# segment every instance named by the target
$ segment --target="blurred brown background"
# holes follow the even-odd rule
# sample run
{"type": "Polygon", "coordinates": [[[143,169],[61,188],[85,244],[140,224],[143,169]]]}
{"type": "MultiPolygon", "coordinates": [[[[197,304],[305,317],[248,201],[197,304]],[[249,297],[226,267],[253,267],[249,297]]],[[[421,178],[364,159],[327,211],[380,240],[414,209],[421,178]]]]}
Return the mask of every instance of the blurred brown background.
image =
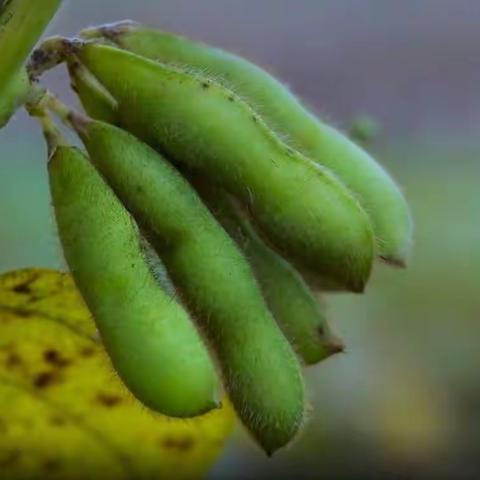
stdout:
{"type": "MultiPolygon", "coordinates": [[[[130,18],[215,44],[244,55],[274,71],[321,114],[343,128],[357,115],[368,113],[382,125],[382,133],[371,149],[401,183],[413,209],[417,228],[415,249],[409,270],[395,271],[379,265],[366,296],[333,295],[328,298],[331,322],[347,343],[348,353],[308,370],[312,407],[310,421],[298,443],[268,460],[239,431],[211,474],[211,478],[402,478],[479,478],[480,474],[480,348],[480,190],[478,186],[480,170],[480,2],[476,0],[290,0],[175,0],[69,1],[49,30],[69,35],[89,24],[130,18]]],[[[0,135],[0,271],[25,266],[63,267],[49,203],[45,151],[39,128],[22,113],[0,135]]],[[[47,77],[50,86],[68,99],[64,74],[54,72],[47,77]]]]}

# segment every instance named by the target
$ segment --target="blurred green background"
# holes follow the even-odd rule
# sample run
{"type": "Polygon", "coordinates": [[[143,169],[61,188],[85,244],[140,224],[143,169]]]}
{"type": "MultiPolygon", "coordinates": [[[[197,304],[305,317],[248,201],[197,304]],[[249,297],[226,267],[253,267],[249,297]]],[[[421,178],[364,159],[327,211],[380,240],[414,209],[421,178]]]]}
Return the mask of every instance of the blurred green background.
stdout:
{"type": "MultiPolygon", "coordinates": [[[[320,113],[344,128],[354,116],[369,112],[382,126],[382,133],[371,149],[401,184],[413,210],[416,225],[415,246],[408,270],[401,271],[378,265],[365,296],[330,295],[328,299],[331,322],[346,343],[348,352],[307,371],[312,406],[310,420],[298,442],[269,460],[239,430],[211,473],[211,479],[240,478],[480,478],[480,383],[477,369],[480,365],[480,187],[480,56],[480,3],[476,0],[327,0],[269,0],[257,1],[223,0],[69,1],[49,30],[68,35],[89,24],[131,18],[210,42],[242,54],[271,69],[320,113]]],[[[55,233],[47,183],[45,149],[38,127],[22,112],[0,134],[0,271],[27,266],[65,267],[55,233]]],[[[63,70],[47,75],[48,85],[70,101],[63,70]]]]}

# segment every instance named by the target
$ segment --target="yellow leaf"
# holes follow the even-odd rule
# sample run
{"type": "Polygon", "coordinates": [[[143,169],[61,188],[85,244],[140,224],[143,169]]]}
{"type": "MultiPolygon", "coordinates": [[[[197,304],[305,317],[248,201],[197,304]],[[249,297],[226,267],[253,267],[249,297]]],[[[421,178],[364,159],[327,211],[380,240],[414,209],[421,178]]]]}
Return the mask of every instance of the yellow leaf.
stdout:
{"type": "Polygon", "coordinates": [[[225,401],[223,408],[194,419],[173,419],[156,414],[143,407],[125,388],[113,370],[99,340],[91,317],[68,274],[48,270],[28,269],[0,275],[0,478],[16,479],[33,478],[77,479],[199,478],[203,476],[221,451],[226,438],[233,428],[234,416],[231,406],[225,401]]]}

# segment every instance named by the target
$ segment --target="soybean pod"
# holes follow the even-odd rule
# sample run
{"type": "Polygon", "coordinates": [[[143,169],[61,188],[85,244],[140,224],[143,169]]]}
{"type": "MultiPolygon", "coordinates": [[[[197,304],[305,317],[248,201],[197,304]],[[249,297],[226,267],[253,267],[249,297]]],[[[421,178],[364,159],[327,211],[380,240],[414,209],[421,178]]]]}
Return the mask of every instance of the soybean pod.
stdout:
{"type": "Polygon", "coordinates": [[[194,184],[204,201],[224,228],[237,243],[251,264],[271,312],[281,327],[285,335],[307,366],[314,364],[344,350],[343,343],[332,333],[319,302],[298,271],[264,242],[251,225],[245,213],[234,199],[221,189],[212,187],[198,179],[193,179],[194,184]]]}
{"type": "Polygon", "coordinates": [[[111,123],[115,123],[117,119],[117,102],[89,71],[86,67],[79,62],[75,57],[70,56],[67,63],[71,86],[78,96],[84,108],[88,115],[96,119],[111,123]]]}
{"type": "Polygon", "coordinates": [[[190,185],[173,166],[148,146],[130,134],[114,126],[97,121],[81,120],[76,126],[94,164],[137,220],[164,263],[171,278],[186,305],[200,323],[216,353],[223,374],[225,386],[239,417],[266,451],[270,453],[291,441],[301,426],[304,414],[304,387],[299,365],[293,351],[269,312],[249,265],[233,241],[216,221],[190,185]]]}
{"type": "MultiPolygon", "coordinates": [[[[305,363],[309,365],[316,363],[336,353],[343,351],[343,343],[332,334],[318,300],[295,268],[267,245],[259,236],[234,200],[222,190],[195,177],[194,185],[200,193],[201,197],[221,224],[241,248],[253,268],[255,275],[261,286],[263,294],[274,317],[281,327],[285,335],[305,363]]],[[[103,118],[107,121],[115,121],[116,105],[110,100],[110,96],[83,65],[71,58],[69,69],[72,83],[88,113],[93,113],[96,118],[103,118]]]]}
{"type": "Polygon", "coordinates": [[[339,180],[326,169],[284,144],[249,106],[232,92],[215,82],[183,71],[162,65],[116,48],[93,43],[79,44],[76,52],[82,62],[117,101],[117,123],[164,152],[175,161],[201,173],[213,182],[221,183],[226,189],[247,204],[256,222],[282,255],[327,277],[353,291],[362,292],[370,274],[374,252],[373,235],[369,218],[357,201],[339,180]]]}
{"type": "Polygon", "coordinates": [[[216,374],[207,350],[184,308],[168,293],[161,289],[146,261],[137,226],[111,190],[84,155],[77,148],[58,145],[49,162],[50,185],[58,228],[65,256],[75,281],[92,314],[115,369],[132,393],[145,405],[163,414],[176,417],[190,417],[198,415],[218,406],[216,374]]]}
{"type": "Polygon", "coordinates": [[[405,264],[411,247],[413,226],[408,206],[399,188],[385,169],[364,150],[339,131],[313,115],[286,86],[263,69],[241,57],[217,48],[176,35],[126,21],[89,29],[84,32],[86,38],[105,38],[119,46],[135,53],[157,61],[196,70],[213,78],[246,99],[263,117],[272,128],[284,136],[293,147],[299,149],[313,160],[331,169],[357,196],[372,220],[376,236],[378,253],[385,261],[399,265],[405,264]]]}

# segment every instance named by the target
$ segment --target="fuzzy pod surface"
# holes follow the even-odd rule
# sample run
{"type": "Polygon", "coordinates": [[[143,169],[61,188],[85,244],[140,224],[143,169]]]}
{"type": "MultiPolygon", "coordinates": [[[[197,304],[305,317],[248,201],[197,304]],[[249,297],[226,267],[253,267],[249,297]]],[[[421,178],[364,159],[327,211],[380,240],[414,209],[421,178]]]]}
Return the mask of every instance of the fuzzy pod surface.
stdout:
{"type": "Polygon", "coordinates": [[[127,22],[122,22],[116,25],[97,28],[97,35],[106,37],[121,47],[138,54],[157,61],[196,70],[203,75],[209,76],[234,91],[249,102],[262,116],[270,126],[284,136],[293,147],[298,149],[315,161],[331,169],[358,197],[362,205],[371,217],[376,235],[378,254],[388,262],[401,265],[407,261],[412,242],[413,224],[409,208],[401,191],[387,171],[367,152],[339,131],[313,115],[289,89],[265,70],[245,59],[229,52],[173,34],[127,22]]]}
{"type": "Polygon", "coordinates": [[[299,364],[289,344],[275,323],[267,307],[248,263],[232,240],[216,221],[190,185],[174,167],[150,147],[125,131],[106,123],[92,121],[83,126],[82,139],[95,165],[145,230],[149,239],[167,268],[168,273],[187,306],[206,333],[215,352],[222,371],[227,392],[241,420],[267,452],[272,452],[291,441],[301,426],[304,414],[304,387],[299,364]]]}
{"type": "Polygon", "coordinates": [[[206,347],[184,308],[169,294],[160,287],[146,261],[137,226],[123,206],[86,157],[76,147],[58,146],[49,162],[49,177],[56,219],[65,256],[75,281],[93,316],[114,367],[131,392],[145,405],[165,415],[176,417],[193,417],[218,406],[216,373],[206,347]]]}
{"type": "Polygon", "coordinates": [[[370,273],[374,254],[374,240],[369,218],[357,201],[337,178],[323,167],[311,161],[282,142],[250,107],[232,92],[215,82],[143,58],[117,48],[93,43],[81,45],[77,53],[81,60],[117,101],[118,123],[150,144],[168,154],[170,158],[200,172],[214,182],[219,183],[247,204],[255,220],[282,254],[324,276],[331,278],[352,291],[362,291],[370,273]]]}
{"type": "Polygon", "coordinates": [[[305,364],[310,365],[317,363],[344,349],[343,344],[331,331],[319,301],[296,269],[267,245],[257,233],[240,207],[234,199],[221,189],[195,179],[194,184],[202,198],[218,220],[239,246],[251,264],[271,312],[281,327],[285,335],[305,364]]]}

